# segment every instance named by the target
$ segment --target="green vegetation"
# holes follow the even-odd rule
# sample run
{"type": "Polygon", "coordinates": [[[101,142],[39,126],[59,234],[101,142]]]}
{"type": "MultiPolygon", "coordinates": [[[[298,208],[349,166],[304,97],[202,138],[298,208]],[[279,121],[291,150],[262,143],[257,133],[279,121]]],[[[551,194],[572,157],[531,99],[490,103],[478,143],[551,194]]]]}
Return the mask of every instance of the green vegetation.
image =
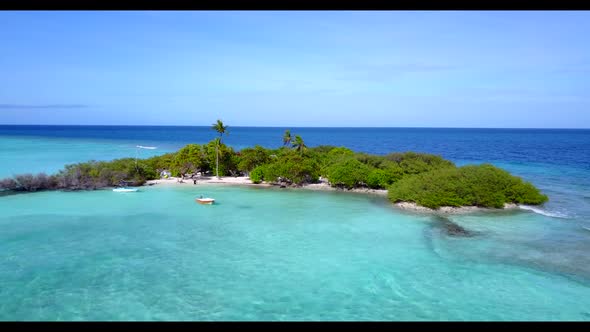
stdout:
{"type": "Polygon", "coordinates": [[[349,189],[366,185],[367,178],[370,172],[370,167],[354,158],[346,158],[335,163],[330,166],[327,171],[327,176],[333,186],[344,187],[349,189]]]}
{"type": "Polygon", "coordinates": [[[258,145],[253,148],[246,148],[238,152],[237,155],[239,161],[237,165],[239,171],[246,172],[250,172],[258,166],[271,162],[270,154],[268,150],[258,145]]]}
{"type": "Polygon", "coordinates": [[[67,166],[57,174],[49,176],[44,174],[35,175],[25,174],[0,181],[0,190],[29,191],[56,189],[77,190],[116,186],[122,183],[140,185],[149,180],[159,178],[161,171],[168,170],[176,177],[198,172],[209,173],[213,171],[219,176],[234,176],[248,174],[252,182],[297,186],[318,182],[320,177],[326,179],[331,186],[349,189],[357,188],[388,189],[391,202],[414,202],[419,205],[435,209],[444,206],[462,206],[503,207],[504,203],[543,204],[548,198],[531,184],[489,164],[459,167],[439,156],[412,152],[394,153],[382,156],[355,152],[345,147],[325,146],[308,147],[299,135],[293,135],[287,129],[282,138],[282,146],[277,149],[268,149],[258,145],[237,152],[222,142],[223,135],[229,132],[220,119],[211,127],[220,135],[206,144],[189,144],[175,152],[140,160],[127,158],[104,162],[91,161],[67,166]]]}
{"type": "MultiPolygon", "coordinates": [[[[93,161],[69,165],[65,166],[59,173],[49,176],[42,173],[35,175],[30,174],[18,175],[13,179],[9,178],[0,181],[0,190],[25,191],[52,190],[58,189],[65,190],[88,190],[116,186],[123,184],[128,184],[136,186],[144,184],[147,179],[153,179],[157,177],[157,171],[145,160],[136,161],[134,158],[124,158],[106,162],[101,162],[93,161]]],[[[165,154],[162,158],[168,158],[165,154]]]]}
{"type": "Polygon", "coordinates": [[[458,168],[443,168],[404,178],[389,188],[388,197],[393,202],[414,202],[419,205],[435,209],[444,206],[474,206],[496,208],[502,208],[505,203],[513,203],[537,205],[547,201],[548,197],[542,194],[531,184],[511,175],[505,171],[489,164],[471,165],[458,168]]]}
{"type": "Polygon", "coordinates": [[[207,169],[210,162],[210,157],[207,153],[206,147],[196,144],[188,144],[173,155],[168,165],[166,165],[165,161],[160,158],[155,157],[151,158],[155,162],[159,162],[161,167],[157,168],[162,170],[169,169],[173,176],[179,176],[183,174],[192,173],[200,171],[203,169],[207,169]]]}
{"type": "Polygon", "coordinates": [[[300,185],[317,182],[319,177],[319,165],[315,159],[307,155],[302,155],[295,151],[291,150],[281,150],[279,155],[271,159],[271,162],[255,167],[250,175],[254,183],[259,182],[263,180],[272,183],[279,183],[292,185],[300,185]]]}

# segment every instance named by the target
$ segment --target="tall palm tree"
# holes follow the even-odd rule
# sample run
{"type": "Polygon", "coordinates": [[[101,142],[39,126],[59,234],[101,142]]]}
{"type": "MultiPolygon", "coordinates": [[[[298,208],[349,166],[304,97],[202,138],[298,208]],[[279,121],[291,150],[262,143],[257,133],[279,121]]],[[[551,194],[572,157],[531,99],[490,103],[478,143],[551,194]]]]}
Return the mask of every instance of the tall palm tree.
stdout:
{"type": "Polygon", "coordinates": [[[218,164],[219,166],[219,154],[220,156],[219,148],[221,140],[221,138],[217,137],[219,138],[215,138],[216,148],[216,175],[219,180],[218,164]]]}
{"type": "Polygon", "coordinates": [[[227,130],[228,126],[225,126],[222,121],[219,118],[216,123],[212,125],[212,129],[218,132],[220,136],[220,137],[215,140],[216,142],[216,175],[218,179],[219,177],[218,167],[219,157],[219,146],[220,146],[223,134],[230,134],[227,130]]]}
{"type": "Polygon", "coordinates": [[[228,126],[225,126],[222,121],[218,119],[216,123],[212,125],[212,129],[216,131],[220,134],[220,142],[223,135],[224,134],[229,134],[229,132],[227,130],[228,126]]]}
{"type": "Polygon", "coordinates": [[[286,130],[283,137],[283,145],[288,145],[292,142],[292,138],[291,135],[290,130],[286,130]]]}
{"type": "Polygon", "coordinates": [[[293,141],[292,146],[301,154],[303,154],[304,151],[307,147],[304,142],[302,138],[298,135],[296,135],[295,138],[294,143],[293,141]]]}

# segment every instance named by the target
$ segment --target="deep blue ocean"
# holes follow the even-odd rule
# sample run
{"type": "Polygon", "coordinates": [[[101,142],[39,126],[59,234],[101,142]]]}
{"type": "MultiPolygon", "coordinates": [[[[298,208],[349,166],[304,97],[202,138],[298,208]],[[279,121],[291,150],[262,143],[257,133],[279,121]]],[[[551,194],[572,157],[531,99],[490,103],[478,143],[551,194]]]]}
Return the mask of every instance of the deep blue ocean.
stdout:
{"type": "MultiPolygon", "coordinates": [[[[522,129],[395,128],[263,128],[230,126],[224,141],[236,149],[252,146],[280,147],[285,129],[302,137],[308,146],[327,145],[344,146],[356,151],[377,154],[412,151],[437,154],[458,164],[491,163],[533,183],[551,199],[543,206],[508,212],[450,217],[455,222],[480,234],[475,238],[459,239],[444,237],[430,217],[395,210],[383,200],[360,195],[226,187],[146,188],[135,195],[116,196],[108,191],[66,193],[50,192],[0,196],[0,320],[461,320],[590,320],[590,130],[522,129]],[[220,204],[207,210],[191,201],[204,190],[219,199],[220,204]]],[[[174,151],[189,143],[206,143],[217,135],[208,127],[103,126],[0,126],[0,178],[20,173],[55,172],[70,163],[138,156],[145,157],[174,151]],[[137,145],[157,147],[153,150],[136,149],[137,145]]]]}
{"type": "MultiPolygon", "coordinates": [[[[353,150],[377,154],[384,154],[395,151],[417,151],[438,154],[452,160],[515,162],[563,165],[588,169],[590,165],[590,130],[564,129],[478,129],[456,128],[335,128],[257,127],[230,127],[229,133],[224,139],[226,143],[238,149],[258,144],[267,147],[281,147],[284,130],[290,129],[293,135],[300,134],[308,146],[327,145],[345,146],[353,150]]],[[[123,141],[127,142],[131,141],[147,145],[157,145],[165,149],[174,150],[190,143],[205,143],[214,138],[215,134],[210,127],[165,126],[13,126],[0,125],[0,136],[56,138],[123,141]]]]}

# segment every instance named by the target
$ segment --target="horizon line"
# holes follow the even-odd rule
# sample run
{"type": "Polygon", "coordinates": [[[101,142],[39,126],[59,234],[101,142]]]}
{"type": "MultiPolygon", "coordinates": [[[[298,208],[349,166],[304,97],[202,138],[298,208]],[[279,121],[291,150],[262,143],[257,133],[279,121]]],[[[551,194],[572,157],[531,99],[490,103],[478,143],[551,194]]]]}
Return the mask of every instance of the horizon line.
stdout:
{"type": "MultiPolygon", "coordinates": [[[[228,126],[230,129],[231,127],[238,128],[313,128],[324,129],[512,129],[545,130],[589,130],[589,127],[507,127],[430,127],[426,126],[422,127],[408,126],[393,126],[389,127],[379,126],[333,126],[329,127],[323,126],[259,126],[237,125],[235,126],[228,126]]],[[[0,124],[0,126],[39,126],[37,127],[46,126],[55,127],[59,126],[66,127],[211,127],[211,125],[133,125],[111,124],[0,124]]]]}

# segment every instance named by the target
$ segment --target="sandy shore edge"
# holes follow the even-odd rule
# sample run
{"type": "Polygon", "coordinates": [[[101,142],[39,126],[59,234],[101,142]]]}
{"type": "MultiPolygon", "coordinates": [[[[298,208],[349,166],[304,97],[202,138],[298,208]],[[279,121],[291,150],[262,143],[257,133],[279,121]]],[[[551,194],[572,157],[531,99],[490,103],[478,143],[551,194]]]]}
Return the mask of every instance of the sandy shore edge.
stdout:
{"type": "MultiPolygon", "coordinates": [[[[166,179],[148,180],[145,185],[151,186],[155,185],[174,186],[190,186],[207,184],[208,185],[231,185],[261,187],[278,187],[268,183],[253,184],[249,177],[222,177],[218,178],[213,176],[212,177],[198,178],[195,183],[192,179],[184,180],[180,183],[179,178],[173,177],[166,179]]],[[[481,212],[503,211],[518,208],[518,204],[505,204],[504,209],[499,209],[483,208],[474,206],[456,207],[445,206],[435,210],[426,207],[420,206],[415,203],[409,202],[393,203],[393,206],[402,210],[424,213],[437,214],[459,214],[481,212]]],[[[335,188],[326,183],[319,183],[317,184],[309,184],[299,187],[288,187],[291,188],[305,190],[346,192],[349,193],[358,193],[375,195],[387,197],[387,190],[383,190],[363,188],[345,189],[335,188]]]]}
{"type": "MultiPolygon", "coordinates": [[[[216,185],[244,185],[260,187],[279,187],[268,183],[253,184],[249,177],[210,177],[197,179],[195,184],[194,180],[190,179],[179,182],[179,178],[171,177],[167,179],[148,180],[145,185],[151,186],[155,185],[178,186],[190,186],[207,184],[216,185]]],[[[325,191],[332,191],[356,193],[372,194],[386,196],[387,194],[387,190],[356,188],[350,190],[335,188],[326,183],[318,183],[316,184],[309,184],[298,187],[290,187],[288,188],[297,189],[325,191]]]]}
{"type": "Polygon", "coordinates": [[[486,208],[474,206],[466,206],[460,207],[444,206],[437,209],[433,209],[417,205],[416,203],[410,202],[400,202],[392,204],[396,207],[403,210],[418,212],[428,213],[432,213],[437,214],[437,213],[450,214],[459,214],[479,212],[489,212],[502,211],[514,209],[517,209],[519,205],[510,203],[504,205],[504,208],[495,209],[493,208],[486,208]]]}
{"type": "Polygon", "coordinates": [[[172,177],[165,179],[149,180],[144,184],[150,186],[156,185],[175,186],[191,186],[203,184],[226,185],[239,185],[262,186],[272,186],[269,184],[256,184],[252,183],[249,177],[222,177],[218,178],[213,176],[211,177],[207,177],[197,178],[195,183],[193,179],[186,179],[179,182],[180,178],[172,177]]]}

